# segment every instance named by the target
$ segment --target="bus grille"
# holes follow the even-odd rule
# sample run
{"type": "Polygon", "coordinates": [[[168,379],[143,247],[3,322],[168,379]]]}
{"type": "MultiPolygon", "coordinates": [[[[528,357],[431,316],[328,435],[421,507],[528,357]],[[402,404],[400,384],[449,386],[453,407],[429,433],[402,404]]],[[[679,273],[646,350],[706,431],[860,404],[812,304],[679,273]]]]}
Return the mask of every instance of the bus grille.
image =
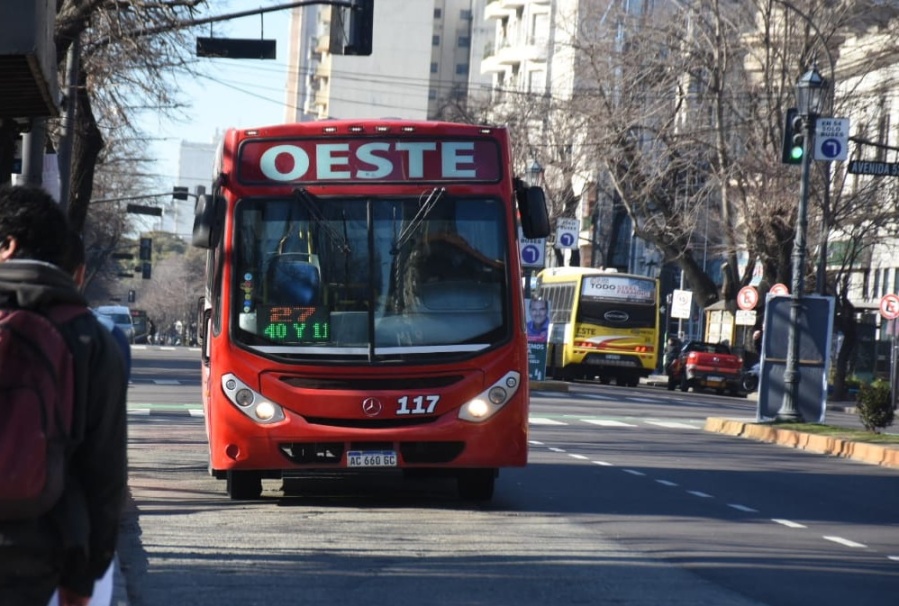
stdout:
{"type": "Polygon", "coordinates": [[[343,418],[309,417],[304,416],[304,419],[311,424],[332,427],[337,427],[367,429],[389,429],[402,428],[429,424],[437,421],[439,417],[434,416],[409,418],[402,419],[398,418],[394,419],[375,419],[367,418],[363,419],[343,418]]]}
{"type": "MultiPolygon", "coordinates": [[[[397,445],[387,442],[364,442],[347,444],[343,442],[293,442],[280,444],[280,451],[294,464],[323,465],[340,465],[343,460],[343,455],[346,450],[393,450],[397,445]]],[[[416,465],[449,463],[461,454],[464,449],[464,442],[399,442],[398,447],[403,463],[416,465]]]]}
{"type": "Polygon", "coordinates": [[[311,377],[283,376],[281,380],[292,387],[306,389],[333,390],[357,390],[363,392],[379,390],[420,390],[444,388],[452,385],[462,380],[462,376],[452,375],[450,376],[420,377],[366,378],[338,378],[334,379],[311,377]]]}

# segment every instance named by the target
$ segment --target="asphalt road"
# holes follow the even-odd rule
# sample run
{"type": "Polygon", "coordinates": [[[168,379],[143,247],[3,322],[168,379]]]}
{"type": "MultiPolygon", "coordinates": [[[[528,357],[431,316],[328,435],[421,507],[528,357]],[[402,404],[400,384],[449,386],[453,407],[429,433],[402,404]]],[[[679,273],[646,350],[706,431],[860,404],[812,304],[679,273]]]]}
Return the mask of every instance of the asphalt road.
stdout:
{"type": "Polygon", "coordinates": [[[287,485],[267,480],[262,502],[228,501],[223,483],[207,476],[196,352],[137,350],[129,402],[132,505],[124,525],[119,553],[132,606],[163,604],[310,604],[324,601],[351,604],[670,604],[818,606],[891,604],[899,593],[899,479],[897,471],[706,432],[701,429],[707,416],[753,416],[752,401],[642,387],[578,386],[570,393],[536,392],[532,396],[530,462],[527,468],[502,471],[493,503],[474,507],[457,501],[453,484],[443,481],[409,481],[397,476],[310,479],[287,485]]]}

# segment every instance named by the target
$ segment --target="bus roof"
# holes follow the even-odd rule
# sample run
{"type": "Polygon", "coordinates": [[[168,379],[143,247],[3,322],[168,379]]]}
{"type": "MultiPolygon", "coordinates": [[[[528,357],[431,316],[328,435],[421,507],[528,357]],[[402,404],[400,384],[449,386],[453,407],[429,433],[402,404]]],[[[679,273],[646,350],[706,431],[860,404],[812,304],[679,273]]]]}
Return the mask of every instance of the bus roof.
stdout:
{"type": "Polygon", "coordinates": [[[565,267],[556,267],[546,268],[538,273],[537,278],[545,282],[564,281],[572,280],[584,276],[594,276],[599,275],[616,276],[626,278],[652,280],[656,279],[655,277],[637,274],[620,273],[614,268],[571,267],[567,266],[565,267]]]}
{"type": "Polygon", "coordinates": [[[474,134],[493,135],[506,132],[506,127],[500,126],[477,125],[438,121],[413,120],[386,118],[388,119],[320,120],[305,122],[271,125],[247,128],[231,128],[227,130],[225,136],[234,131],[242,139],[250,137],[289,137],[301,135],[315,136],[328,135],[368,135],[398,133],[411,136],[416,134],[452,136],[457,135],[470,136],[474,134]]]}

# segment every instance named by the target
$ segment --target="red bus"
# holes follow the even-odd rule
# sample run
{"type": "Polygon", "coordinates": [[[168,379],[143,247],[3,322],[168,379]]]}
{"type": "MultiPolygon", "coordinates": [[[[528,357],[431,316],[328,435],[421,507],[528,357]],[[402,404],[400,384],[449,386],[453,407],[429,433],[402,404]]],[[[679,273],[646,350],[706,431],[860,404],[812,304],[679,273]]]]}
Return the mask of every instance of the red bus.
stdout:
{"type": "Polygon", "coordinates": [[[528,449],[528,361],[521,284],[519,229],[525,238],[543,238],[550,232],[543,191],[512,176],[509,137],[504,128],[429,122],[365,120],[312,122],[227,131],[217,157],[212,191],[197,198],[193,244],[208,249],[205,296],[198,323],[203,353],[203,398],[211,474],[226,481],[231,499],[260,498],[263,479],[311,473],[395,468],[404,472],[453,474],[462,499],[490,500],[500,468],[526,465],[528,449]]]}

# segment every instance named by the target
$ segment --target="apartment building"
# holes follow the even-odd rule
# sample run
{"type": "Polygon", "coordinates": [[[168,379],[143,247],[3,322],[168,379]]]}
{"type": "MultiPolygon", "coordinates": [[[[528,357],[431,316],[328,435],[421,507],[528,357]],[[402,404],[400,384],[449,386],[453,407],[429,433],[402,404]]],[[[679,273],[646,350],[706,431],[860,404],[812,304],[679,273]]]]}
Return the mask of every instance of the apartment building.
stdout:
{"type": "MultiPolygon", "coordinates": [[[[483,4],[483,0],[379,0],[375,3],[373,49],[371,56],[350,56],[334,55],[329,52],[331,7],[318,5],[293,9],[291,20],[291,39],[287,93],[287,121],[334,118],[394,117],[412,119],[431,119],[444,116],[453,103],[464,103],[468,95],[472,56],[473,5],[483,4]]],[[[473,82],[487,81],[477,76],[473,82]]]]}

